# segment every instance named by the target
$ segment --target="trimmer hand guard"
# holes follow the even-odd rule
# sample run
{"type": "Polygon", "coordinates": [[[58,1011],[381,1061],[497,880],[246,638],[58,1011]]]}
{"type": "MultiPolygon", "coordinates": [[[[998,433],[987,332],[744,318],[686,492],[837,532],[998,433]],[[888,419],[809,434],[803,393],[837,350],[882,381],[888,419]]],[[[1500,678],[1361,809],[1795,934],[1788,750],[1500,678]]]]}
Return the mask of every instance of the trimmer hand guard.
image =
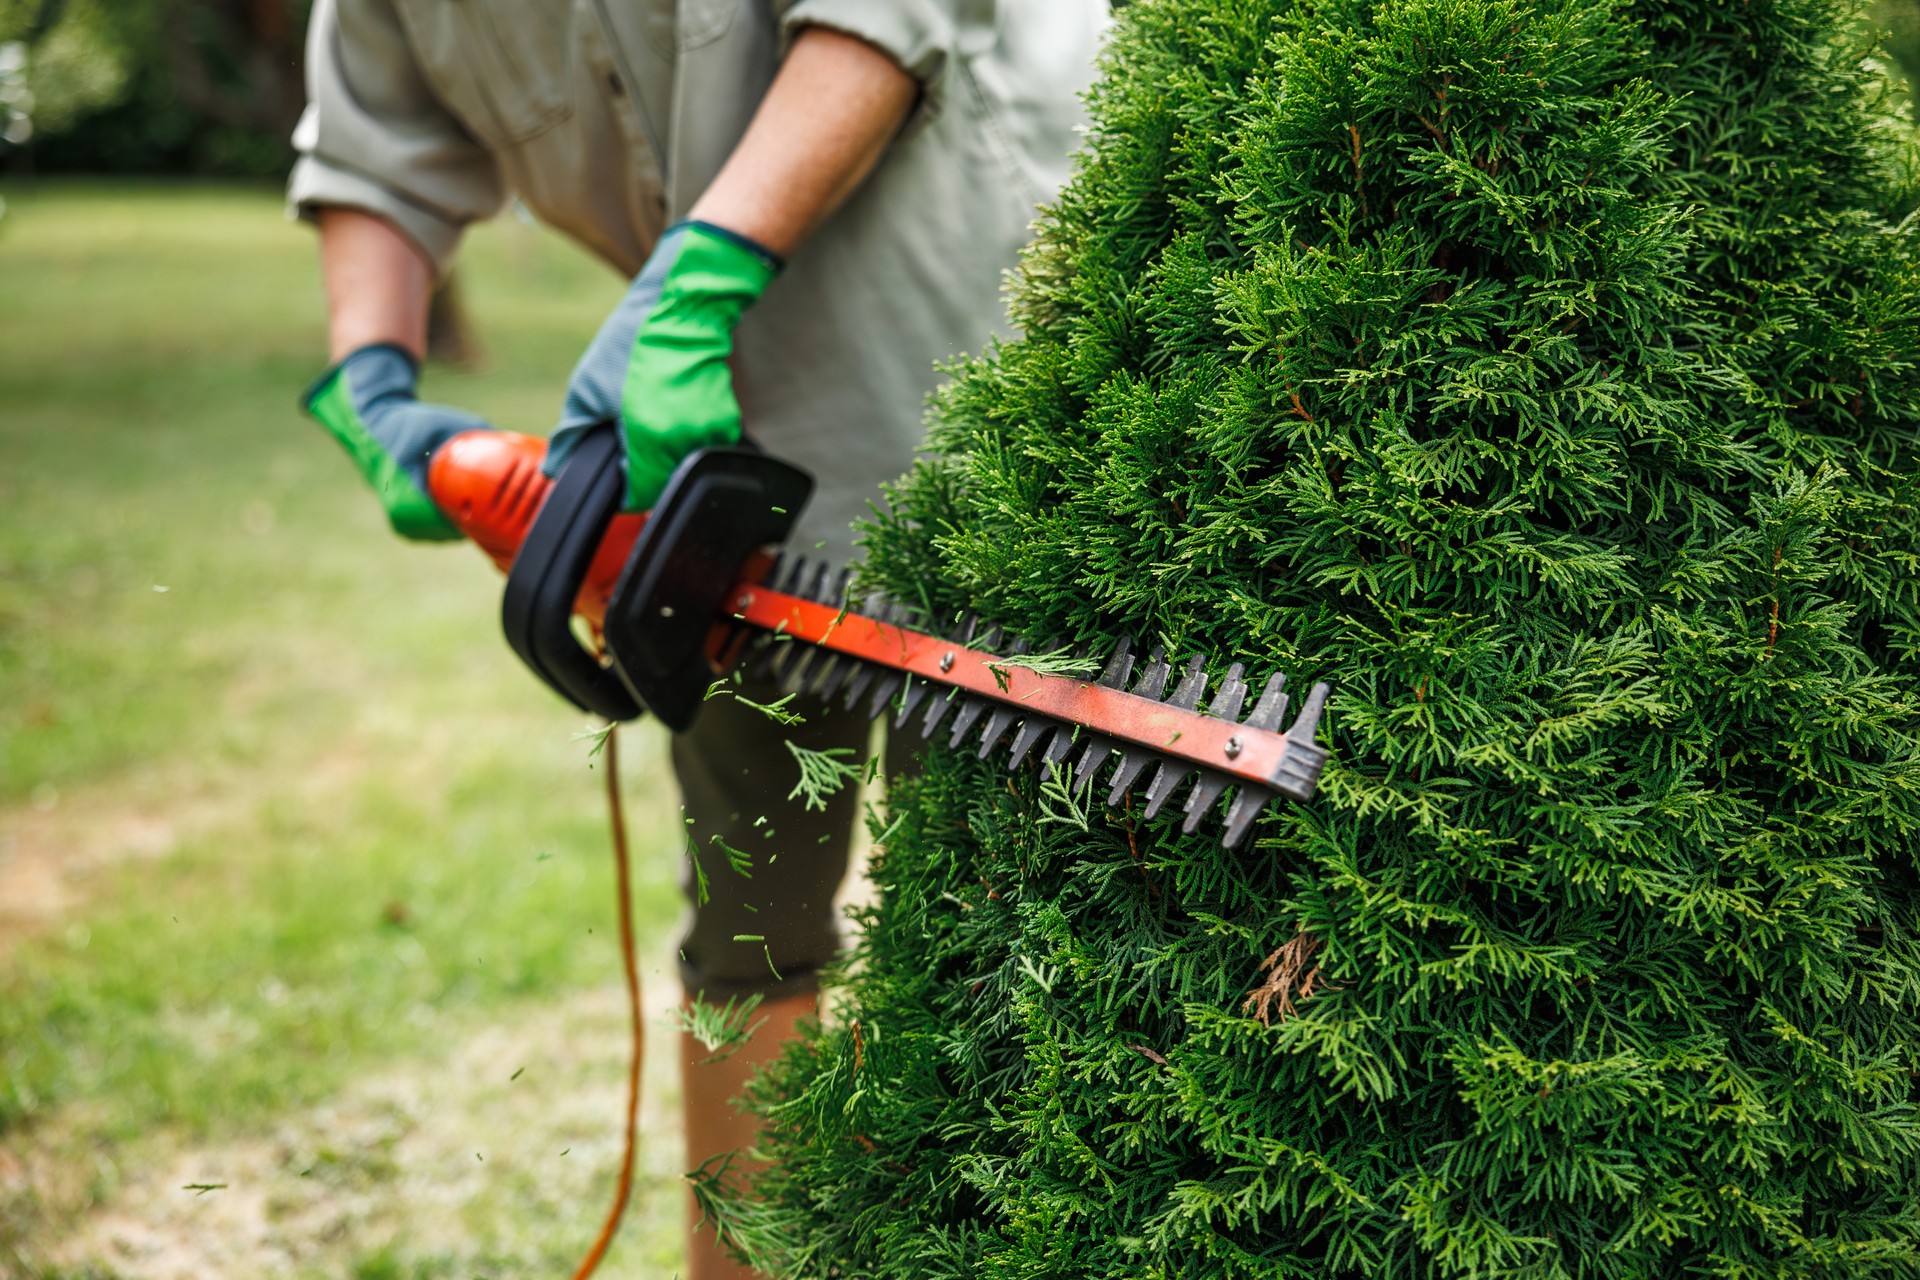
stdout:
{"type": "Polygon", "coordinates": [[[569,702],[583,710],[616,721],[636,719],[645,708],[572,629],[573,605],[624,495],[624,454],[617,434],[610,426],[590,431],[555,481],[536,515],[509,573],[502,605],[502,622],[508,643],[534,673],[569,702]]]}
{"type": "Polygon", "coordinates": [[[674,473],[634,547],[607,611],[605,638],[613,665],[628,689],[671,730],[681,733],[691,726],[718,670],[711,654],[715,628],[726,629],[723,607],[757,552],[786,540],[813,490],[812,476],[791,464],[748,448],[705,449],[688,457],[674,473]]]}
{"type": "Polygon", "coordinates": [[[631,720],[650,710],[677,733],[690,727],[715,673],[706,652],[722,606],[757,550],[785,539],[811,495],[814,481],[806,472],[747,447],[698,450],[680,464],[641,530],[608,605],[603,630],[605,656],[575,631],[573,617],[594,560],[618,514],[625,485],[625,458],[617,432],[609,425],[587,433],[543,500],[509,572],[501,616],[509,645],[549,687],[580,709],[613,720],[631,720]]]}

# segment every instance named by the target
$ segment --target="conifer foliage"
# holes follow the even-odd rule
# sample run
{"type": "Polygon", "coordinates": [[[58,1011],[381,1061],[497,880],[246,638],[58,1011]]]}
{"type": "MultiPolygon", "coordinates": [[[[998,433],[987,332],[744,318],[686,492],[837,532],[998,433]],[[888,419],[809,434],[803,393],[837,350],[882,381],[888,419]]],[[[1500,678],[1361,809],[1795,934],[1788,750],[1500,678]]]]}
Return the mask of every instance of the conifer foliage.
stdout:
{"type": "Polygon", "coordinates": [[[781,1276],[1013,1277],[1887,1277],[1920,1275],[1920,878],[1920,606],[1914,452],[1920,436],[1920,255],[1903,225],[1891,122],[1840,0],[1145,0],[1122,12],[1078,171],[1025,262],[1014,306],[1024,337],[962,364],[935,412],[934,450],[869,534],[871,584],[939,615],[964,606],[1046,645],[1123,636],[1336,684],[1326,736],[1336,755],[1314,803],[1273,811],[1239,851],[942,749],[893,793],[842,1010],[758,1087],[771,1130],[755,1199],[713,1193],[709,1203],[755,1260],[781,1276]]]}

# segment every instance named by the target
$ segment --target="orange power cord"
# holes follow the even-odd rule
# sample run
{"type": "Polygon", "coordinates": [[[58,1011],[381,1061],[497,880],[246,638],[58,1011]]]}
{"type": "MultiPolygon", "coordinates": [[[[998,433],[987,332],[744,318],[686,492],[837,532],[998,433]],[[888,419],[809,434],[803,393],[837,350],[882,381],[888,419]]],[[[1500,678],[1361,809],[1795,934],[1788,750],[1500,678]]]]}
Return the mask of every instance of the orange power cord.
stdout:
{"type": "Polygon", "coordinates": [[[595,1272],[617,1232],[630,1198],[636,1154],[637,1117],[645,1043],[643,1013],[632,917],[628,843],[618,779],[618,725],[609,725],[605,740],[606,788],[615,861],[620,941],[626,979],[631,1026],[631,1041],[623,1155],[615,1197],[599,1236],[574,1273],[574,1280],[584,1280],[595,1272]]]}

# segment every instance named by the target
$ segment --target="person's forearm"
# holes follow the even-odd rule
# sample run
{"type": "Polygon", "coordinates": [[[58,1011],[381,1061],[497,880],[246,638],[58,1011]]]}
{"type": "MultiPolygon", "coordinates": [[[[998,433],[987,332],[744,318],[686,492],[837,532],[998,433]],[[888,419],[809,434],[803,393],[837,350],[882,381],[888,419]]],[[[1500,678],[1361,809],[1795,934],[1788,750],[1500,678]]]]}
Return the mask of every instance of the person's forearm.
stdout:
{"type": "Polygon", "coordinates": [[[862,41],[825,28],[808,28],[799,35],[738,146],[688,216],[743,234],[783,257],[789,255],[854,192],[874,168],[918,99],[919,84],[881,51],[862,41]]]}
{"type": "Polygon", "coordinates": [[[357,349],[376,343],[394,343],[418,358],[424,357],[433,274],[430,264],[412,241],[385,220],[355,209],[328,208],[318,212],[322,267],[328,303],[330,358],[336,362],[357,349]]]}

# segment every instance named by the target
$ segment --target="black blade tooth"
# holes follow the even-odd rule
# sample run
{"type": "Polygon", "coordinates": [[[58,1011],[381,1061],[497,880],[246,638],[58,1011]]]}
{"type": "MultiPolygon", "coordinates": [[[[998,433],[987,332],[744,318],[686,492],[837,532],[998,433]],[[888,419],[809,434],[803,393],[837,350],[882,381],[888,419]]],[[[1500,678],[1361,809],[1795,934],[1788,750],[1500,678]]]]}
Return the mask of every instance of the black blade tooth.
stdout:
{"type": "MultiPolygon", "coordinates": [[[[1075,726],[1063,724],[1060,729],[1046,746],[1041,755],[1041,777],[1050,779],[1064,771],[1071,777],[1071,767],[1062,765],[1077,742],[1075,726]]],[[[1104,666],[1102,675],[1096,679],[1098,683],[1108,683],[1129,645],[1124,638],[1104,666]]],[[[1075,656],[1082,659],[1090,656],[1093,650],[1091,643],[1083,643],[1075,647],[1075,656]]]]}
{"type": "Polygon", "coordinates": [[[800,593],[805,599],[815,603],[826,603],[833,571],[827,563],[822,562],[807,582],[805,589],[800,593]]]}
{"type": "Polygon", "coordinates": [[[769,657],[760,672],[762,678],[778,682],[786,679],[786,674],[797,660],[803,660],[802,652],[809,648],[783,633],[776,632],[770,634],[769,657]]]}
{"type": "Polygon", "coordinates": [[[985,759],[995,748],[1008,729],[1021,715],[1019,710],[1003,705],[995,707],[982,732],[982,739],[977,758],[985,759]]]}
{"type": "Polygon", "coordinates": [[[1063,725],[1046,749],[1042,757],[1042,778],[1050,778],[1062,771],[1062,763],[1077,743],[1073,725],[1063,725]]]}
{"type": "Polygon", "coordinates": [[[1229,807],[1222,843],[1223,848],[1231,850],[1238,846],[1275,793],[1267,788],[1242,784],[1229,807]]]}
{"type": "Polygon", "coordinates": [[[1209,770],[1202,770],[1184,806],[1185,819],[1182,825],[1183,832],[1190,834],[1195,830],[1232,780],[1226,775],[1209,770]]]}
{"type": "Polygon", "coordinates": [[[852,574],[851,566],[841,568],[835,577],[829,593],[822,602],[838,608],[846,608],[848,604],[848,589],[852,574]]]}
{"type": "Polygon", "coordinates": [[[834,651],[825,651],[824,660],[817,660],[808,680],[809,692],[823,701],[829,701],[833,693],[851,669],[856,660],[834,651]]]}
{"type": "Polygon", "coordinates": [[[1244,722],[1249,727],[1266,730],[1276,730],[1284,716],[1289,697],[1285,691],[1286,678],[1283,673],[1275,672],[1268,679],[1254,709],[1244,722]]]}
{"type": "Polygon", "coordinates": [[[910,677],[906,682],[904,691],[901,696],[899,709],[895,721],[896,728],[905,726],[922,700],[926,697],[931,685],[925,680],[914,681],[910,677]]]}
{"type": "Polygon", "coordinates": [[[986,700],[972,696],[964,696],[961,700],[959,713],[953,725],[949,738],[949,747],[957,748],[961,742],[986,711],[989,705],[986,700]]]}
{"type": "Polygon", "coordinates": [[[1110,781],[1108,802],[1109,806],[1117,807],[1125,794],[1148,766],[1156,762],[1156,758],[1152,752],[1144,748],[1128,748],[1122,751],[1120,760],[1110,781]]]}
{"type": "Polygon", "coordinates": [[[889,668],[879,672],[871,693],[868,706],[868,719],[878,719],[891,704],[906,678],[904,673],[889,668]]]}
{"type": "Polygon", "coordinates": [[[1299,715],[1287,733],[1289,749],[1282,761],[1280,772],[1273,782],[1280,794],[1298,803],[1310,798],[1328,758],[1328,753],[1313,740],[1330,690],[1328,685],[1321,681],[1313,686],[1299,715]]]}
{"type": "Polygon", "coordinates": [[[1219,800],[1219,794],[1227,788],[1227,778],[1207,770],[1200,770],[1200,777],[1194,783],[1194,789],[1187,792],[1187,803],[1181,810],[1185,816],[1181,821],[1181,834],[1190,835],[1200,828],[1200,821],[1213,806],[1213,800],[1219,800]]]}
{"type": "Polygon", "coordinates": [[[1193,766],[1184,761],[1164,760],[1147,792],[1144,818],[1150,820],[1155,818],[1180,785],[1193,771],[1193,766]]]}
{"type": "MultiPolygon", "coordinates": [[[[982,740],[977,754],[978,758],[984,759],[990,754],[1007,731],[1023,714],[1022,710],[1003,704],[995,704],[982,732],[982,740]]],[[[1031,652],[1031,645],[1025,640],[1016,640],[1001,657],[1013,658],[1031,652]]],[[[997,628],[993,632],[997,639],[997,628]]]]}
{"type": "Polygon", "coordinates": [[[1132,695],[1160,701],[1172,669],[1165,660],[1163,649],[1156,647],[1149,656],[1148,663],[1139,680],[1131,691],[1132,695]]]}
{"type": "MultiPolygon", "coordinates": [[[[764,632],[752,644],[748,654],[741,664],[743,679],[759,682],[768,678],[777,663],[783,661],[782,651],[787,643],[777,641],[775,633],[764,632]]],[[[782,552],[767,575],[765,581],[773,590],[790,595],[806,569],[803,558],[782,552]]]]}
{"type": "Polygon", "coordinates": [[[1014,739],[1009,766],[1010,770],[1018,768],[1033,748],[1042,738],[1059,728],[1058,722],[1042,716],[1032,716],[1021,728],[1014,739]]]}
{"type": "Polygon", "coordinates": [[[775,651],[778,647],[770,635],[764,633],[753,641],[747,657],[740,668],[743,680],[758,682],[766,679],[777,656],[775,651]]]}
{"type": "MultiPolygon", "coordinates": [[[[1104,735],[1089,736],[1079,759],[1071,766],[1071,780],[1076,788],[1090,787],[1096,774],[1119,745],[1116,741],[1104,735]]],[[[1124,688],[1132,670],[1135,659],[1131,636],[1122,636],[1110,656],[1097,683],[1108,688],[1124,688]]]]}
{"type": "Polygon", "coordinates": [[[1235,661],[1229,668],[1220,687],[1208,705],[1207,714],[1211,717],[1228,720],[1237,719],[1249,689],[1244,680],[1244,664],[1235,661]]]}
{"type": "Polygon", "coordinates": [[[782,691],[789,693],[800,693],[806,688],[808,671],[822,651],[811,645],[788,640],[781,647],[796,652],[794,657],[779,666],[778,677],[782,691]]]}
{"type": "MultiPolygon", "coordinates": [[[[772,632],[758,648],[758,652],[743,667],[743,678],[756,682],[777,679],[793,659],[794,641],[779,638],[784,633],[772,632]]],[[[767,577],[767,583],[776,584],[773,589],[785,595],[797,595],[811,571],[805,557],[784,554],[767,577]]]]}
{"type": "Polygon", "coordinates": [[[850,710],[854,707],[868,687],[883,669],[870,662],[862,661],[855,665],[850,678],[846,683],[842,705],[843,709],[850,710]]]}
{"type": "Polygon", "coordinates": [[[865,672],[871,670],[871,665],[865,661],[848,655],[837,655],[835,665],[827,677],[817,684],[815,692],[822,701],[831,703],[842,689],[865,672]]]}
{"type": "MultiPolygon", "coordinates": [[[[844,708],[851,710],[871,686],[875,691],[867,713],[869,719],[879,718],[902,678],[899,673],[879,663],[862,662],[848,685],[843,702],[844,708]]],[[[868,601],[869,607],[863,615],[883,624],[891,625],[905,610],[899,603],[883,596],[868,601]]]]}
{"type": "Polygon", "coordinates": [[[1317,727],[1330,693],[1330,686],[1324,682],[1317,682],[1311,689],[1299,715],[1286,735],[1290,741],[1312,743],[1317,731],[1317,727]]]}
{"type": "MultiPolygon", "coordinates": [[[[1242,843],[1267,806],[1280,793],[1271,788],[1241,782],[1227,810],[1222,847],[1231,851],[1242,843]]],[[[1309,696],[1309,705],[1296,722],[1296,729],[1305,724],[1306,749],[1289,752],[1289,759],[1283,767],[1284,774],[1305,773],[1304,777],[1287,776],[1287,782],[1304,788],[1301,798],[1311,791],[1325,756],[1311,741],[1325,697],[1324,686],[1316,686],[1309,696]]],[[[1270,731],[1277,729],[1289,704],[1285,674],[1276,672],[1270,675],[1254,708],[1243,723],[1249,727],[1270,731]]],[[[1198,823],[1192,809],[1196,808],[1191,798],[1186,829],[1190,830],[1198,823]]]]}
{"type": "MultiPolygon", "coordinates": [[[[1057,732],[1049,739],[1043,732],[1039,740],[1046,744],[1040,751],[1042,778],[1052,778],[1062,758],[1070,751],[1074,741],[1072,725],[1061,724],[1057,732]]],[[[1014,768],[1034,749],[1035,743],[1022,744],[1022,737],[1016,737],[1012,761],[1014,768]]],[[[1093,650],[1090,643],[1083,642],[1073,647],[1070,656],[1077,660],[1087,658],[1093,650]]],[[[1059,645],[1049,645],[1044,651],[1050,653],[1058,649],[1059,645]]],[[[1022,736],[1027,731],[1023,727],[1022,736]]]]}
{"type": "Polygon", "coordinates": [[[1109,688],[1123,688],[1131,673],[1134,662],[1131,636],[1122,636],[1104,666],[1096,683],[1109,688]]]}
{"type": "Polygon", "coordinates": [[[786,573],[775,590],[787,595],[798,595],[803,585],[808,579],[810,571],[806,558],[801,556],[783,557],[780,567],[786,573]]]}
{"type": "Polygon", "coordinates": [[[1182,832],[1188,834],[1193,833],[1228,785],[1228,779],[1223,775],[1210,771],[1202,770],[1188,797],[1183,810],[1185,816],[1182,823],[1182,832]]]}
{"type": "Polygon", "coordinates": [[[935,730],[948,713],[957,707],[961,700],[958,690],[948,688],[943,695],[933,698],[923,721],[920,732],[923,738],[931,738],[935,730]]]}
{"type": "Polygon", "coordinates": [[[1165,700],[1166,704],[1186,710],[1191,710],[1195,708],[1204,692],[1207,682],[1203,657],[1197,655],[1188,662],[1182,678],[1173,695],[1165,700]]]}
{"type": "MultiPolygon", "coordinates": [[[[1185,816],[1182,826],[1183,832],[1191,834],[1228,784],[1226,776],[1210,770],[1202,769],[1183,808],[1185,816]]],[[[1237,718],[1249,690],[1243,679],[1244,665],[1237,662],[1230,667],[1207,709],[1209,717],[1232,721],[1237,718]]]]}
{"type": "MultiPolygon", "coordinates": [[[[1155,762],[1157,758],[1151,750],[1138,746],[1121,748],[1120,758],[1110,783],[1107,805],[1116,807],[1147,766],[1155,762]]],[[[1147,665],[1131,692],[1133,695],[1159,701],[1171,672],[1161,648],[1157,646],[1150,653],[1147,665]]]]}
{"type": "MultiPolygon", "coordinates": [[[[1161,767],[1149,789],[1145,816],[1150,819],[1156,815],[1187,775],[1193,771],[1193,766],[1183,762],[1154,756],[1161,760],[1161,767]]],[[[1173,695],[1165,700],[1168,705],[1191,711],[1198,703],[1207,683],[1203,657],[1196,655],[1189,662],[1173,695]]]]}
{"type": "Polygon", "coordinates": [[[1118,748],[1116,741],[1103,735],[1094,735],[1089,738],[1081,755],[1072,767],[1072,775],[1076,789],[1091,786],[1097,773],[1118,748]]]}

